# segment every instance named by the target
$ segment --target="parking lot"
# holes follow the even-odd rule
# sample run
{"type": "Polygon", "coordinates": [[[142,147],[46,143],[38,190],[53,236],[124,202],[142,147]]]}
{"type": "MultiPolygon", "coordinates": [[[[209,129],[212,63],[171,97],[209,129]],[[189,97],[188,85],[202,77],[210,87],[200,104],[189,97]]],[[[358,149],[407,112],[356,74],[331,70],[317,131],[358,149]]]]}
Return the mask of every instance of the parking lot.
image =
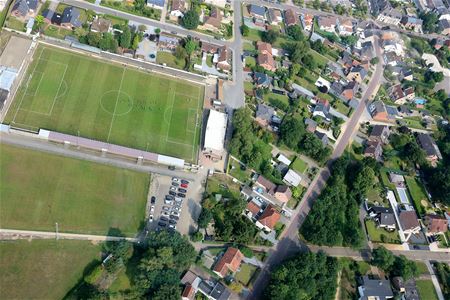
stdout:
{"type": "Polygon", "coordinates": [[[148,228],[151,230],[163,229],[176,230],[182,234],[189,234],[196,231],[196,221],[200,213],[201,209],[200,203],[202,191],[202,183],[195,181],[184,181],[183,178],[164,176],[156,174],[152,174],[152,180],[150,188],[150,195],[153,203],[148,206],[149,211],[148,214],[153,221],[148,223],[148,228]]]}

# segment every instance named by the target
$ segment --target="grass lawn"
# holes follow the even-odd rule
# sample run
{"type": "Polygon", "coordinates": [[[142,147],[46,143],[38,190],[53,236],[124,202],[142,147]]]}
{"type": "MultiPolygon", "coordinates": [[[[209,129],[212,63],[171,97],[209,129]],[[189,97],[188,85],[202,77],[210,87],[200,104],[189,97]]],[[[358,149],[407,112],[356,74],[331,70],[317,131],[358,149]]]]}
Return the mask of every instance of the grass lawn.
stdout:
{"type": "Polygon", "coordinates": [[[276,236],[277,240],[278,238],[282,233],[284,230],[286,226],[284,223],[278,222],[277,222],[274,228],[274,229],[276,232],[276,236]]]}
{"type": "Polygon", "coordinates": [[[417,178],[409,176],[405,176],[405,178],[409,192],[412,198],[415,207],[417,211],[420,215],[424,214],[426,211],[426,207],[427,207],[431,208],[431,204],[429,202],[424,188],[417,178]]]}
{"type": "Polygon", "coordinates": [[[341,267],[341,278],[339,286],[340,292],[340,299],[353,299],[357,298],[357,277],[365,275],[370,271],[370,265],[363,261],[358,261],[358,262],[348,258],[340,258],[339,263],[341,267]]]}
{"type": "Polygon", "coordinates": [[[341,113],[345,115],[345,116],[349,116],[349,115],[351,108],[343,103],[339,100],[336,100],[335,102],[336,110],[341,113]]]}
{"type": "Polygon", "coordinates": [[[399,157],[395,156],[391,156],[387,161],[386,160],[384,164],[387,168],[401,170],[402,161],[399,157]]]}
{"type": "Polygon", "coordinates": [[[424,262],[416,261],[415,262],[415,263],[420,273],[420,274],[424,274],[428,275],[429,273],[428,269],[425,263],[424,262]]]}
{"type": "Polygon", "coordinates": [[[245,66],[247,67],[251,67],[249,68],[256,66],[256,59],[254,57],[248,56],[245,59],[245,66]]]}
{"type": "Polygon", "coordinates": [[[252,41],[260,41],[261,39],[261,31],[255,29],[249,28],[249,33],[248,35],[243,37],[244,39],[252,41]]]}
{"type": "Polygon", "coordinates": [[[238,198],[240,197],[240,185],[236,183],[234,183],[230,177],[223,175],[216,174],[213,176],[208,177],[207,185],[206,187],[206,191],[210,194],[222,194],[225,198],[228,195],[238,198]]]}
{"type": "Polygon", "coordinates": [[[196,156],[200,135],[201,110],[203,101],[203,87],[188,82],[126,68],[121,65],[108,63],[82,55],[54,48],[41,46],[37,50],[33,61],[17,93],[6,118],[6,122],[14,126],[34,130],[42,128],[130,147],[183,158],[192,162],[196,160],[196,156]]]}
{"type": "Polygon", "coordinates": [[[289,99],[287,95],[282,95],[271,92],[268,93],[263,95],[263,100],[268,103],[270,104],[271,103],[275,100],[275,101],[278,100],[286,104],[287,105],[289,105],[289,99]]]}
{"type": "Polygon", "coordinates": [[[48,36],[60,39],[64,39],[65,37],[65,36],[73,34],[72,33],[72,31],[67,29],[52,25],[48,25],[44,30],[44,34],[48,36]]]}
{"type": "Polygon", "coordinates": [[[291,168],[300,173],[306,173],[306,172],[308,168],[308,164],[301,159],[300,157],[296,157],[294,161],[291,165],[291,168]]]}
{"type": "Polygon", "coordinates": [[[7,27],[14,30],[22,32],[26,31],[25,30],[25,25],[27,25],[16,18],[11,16],[7,18],[6,23],[6,27],[7,27]]]}
{"type": "Polygon", "coordinates": [[[254,87],[252,83],[248,81],[245,81],[244,84],[244,90],[247,92],[252,92],[254,87]]]}
{"type": "Polygon", "coordinates": [[[220,253],[225,251],[227,249],[223,247],[211,247],[213,248],[208,248],[208,252],[209,251],[211,255],[216,256],[220,253]]]}
{"type": "Polygon", "coordinates": [[[252,51],[256,50],[256,48],[253,43],[249,42],[244,42],[243,45],[243,50],[252,51]]]}
{"type": "Polygon", "coordinates": [[[157,53],[156,62],[159,64],[165,64],[170,67],[180,69],[184,69],[186,64],[185,60],[180,60],[175,57],[172,53],[163,51],[158,51],[157,53]]]}
{"type": "Polygon", "coordinates": [[[229,160],[228,173],[235,178],[244,183],[249,182],[250,180],[251,172],[250,170],[246,168],[237,161],[230,157],[229,160]]]}
{"type": "Polygon", "coordinates": [[[159,21],[161,17],[161,10],[157,9],[149,8],[149,9],[151,13],[147,16],[145,15],[140,11],[135,10],[134,6],[131,2],[123,1],[106,0],[102,0],[101,2],[101,6],[104,6],[136,15],[141,16],[159,21]]]}
{"type": "Polygon", "coordinates": [[[240,271],[235,275],[235,279],[241,283],[246,286],[248,286],[253,275],[257,269],[257,267],[249,264],[243,263],[240,267],[240,271]]]}
{"type": "Polygon", "coordinates": [[[389,232],[381,228],[377,228],[375,223],[371,220],[367,220],[365,223],[369,237],[372,242],[394,243],[400,243],[400,240],[397,231],[389,232]],[[384,237],[386,238],[382,238],[382,235],[386,236],[384,237]]]}
{"type": "Polygon", "coordinates": [[[67,292],[76,285],[78,281],[82,278],[84,269],[92,262],[96,260],[100,260],[100,245],[94,245],[87,241],[56,240],[34,240],[32,241],[19,240],[15,241],[4,241],[0,242],[0,268],[2,271],[0,278],[0,299],[63,299],[67,292]]]}
{"type": "Polygon", "coordinates": [[[90,234],[106,235],[110,228],[118,228],[126,235],[134,235],[143,222],[150,175],[98,164],[4,145],[0,143],[0,175],[2,182],[0,188],[1,202],[0,218],[4,228],[55,231],[55,222],[59,223],[59,232],[76,232],[90,234]],[[44,171],[46,176],[41,176],[44,171]]]}
{"type": "Polygon", "coordinates": [[[438,298],[433,284],[431,280],[416,280],[416,284],[419,295],[421,299],[432,300],[437,300],[438,298]]]}

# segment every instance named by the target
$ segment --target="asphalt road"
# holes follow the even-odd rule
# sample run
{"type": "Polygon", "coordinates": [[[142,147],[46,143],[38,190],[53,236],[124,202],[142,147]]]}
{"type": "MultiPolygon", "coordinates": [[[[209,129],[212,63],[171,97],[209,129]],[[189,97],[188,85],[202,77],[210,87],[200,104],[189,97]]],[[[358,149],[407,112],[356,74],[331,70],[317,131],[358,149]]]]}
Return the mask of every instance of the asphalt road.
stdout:
{"type": "MultiPolygon", "coordinates": [[[[359,125],[359,120],[366,106],[367,100],[376,92],[383,73],[383,66],[380,62],[376,67],[372,78],[358,106],[348,122],[345,130],[341,137],[337,141],[336,146],[327,165],[313,181],[307,190],[299,206],[296,210],[289,227],[284,231],[284,236],[279,242],[276,248],[268,258],[266,266],[261,272],[254,284],[253,291],[248,299],[260,299],[264,288],[268,284],[271,267],[279,265],[282,261],[291,256],[299,251],[306,250],[307,246],[302,244],[298,238],[298,229],[304,221],[316,199],[325,186],[327,180],[330,176],[329,168],[334,160],[342,155],[350,140],[353,134],[359,125]]],[[[378,58],[381,58],[381,52],[380,48],[377,44],[375,47],[378,58]]]]}

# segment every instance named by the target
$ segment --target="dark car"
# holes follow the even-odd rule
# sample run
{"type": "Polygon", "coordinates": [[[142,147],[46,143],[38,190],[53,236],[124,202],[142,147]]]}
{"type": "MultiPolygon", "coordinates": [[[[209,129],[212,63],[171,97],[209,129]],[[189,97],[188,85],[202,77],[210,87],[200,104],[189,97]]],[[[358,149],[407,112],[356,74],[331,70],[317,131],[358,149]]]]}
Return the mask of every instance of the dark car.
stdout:
{"type": "Polygon", "coordinates": [[[167,217],[163,216],[161,216],[160,219],[162,221],[166,221],[166,223],[169,219],[167,217]]]}
{"type": "Polygon", "coordinates": [[[169,195],[176,196],[176,193],[173,191],[169,191],[169,193],[168,191],[169,195]]]}
{"type": "Polygon", "coordinates": [[[178,192],[184,193],[187,193],[187,190],[182,188],[180,188],[179,187],[178,192]]]}
{"type": "Polygon", "coordinates": [[[174,215],[170,215],[169,218],[173,220],[179,220],[179,217],[174,215]]]}
{"type": "Polygon", "coordinates": [[[166,227],[168,225],[166,223],[162,222],[158,222],[158,225],[162,227],[166,227]]]}
{"type": "Polygon", "coordinates": [[[170,219],[169,222],[169,224],[173,224],[176,225],[177,223],[177,221],[172,219],[170,219]]]}
{"type": "Polygon", "coordinates": [[[189,184],[189,181],[182,179],[181,182],[183,184],[189,184]]]}
{"type": "Polygon", "coordinates": [[[176,182],[172,182],[172,186],[178,187],[179,185],[180,184],[176,182]]]}
{"type": "Polygon", "coordinates": [[[165,198],[167,200],[174,200],[174,196],[172,195],[166,195],[165,198]]]}
{"type": "Polygon", "coordinates": [[[182,193],[178,193],[177,195],[178,197],[185,198],[186,196],[186,195],[182,193]]]}
{"type": "Polygon", "coordinates": [[[175,171],[175,166],[169,166],[168,169],[173,171],[174,169],[175,171]]]}
{"type": "Polygon", "coordinates": [[[156,201],[156,197],[152,196],[151,199],[151,204],[155,204],[156,201]]]}

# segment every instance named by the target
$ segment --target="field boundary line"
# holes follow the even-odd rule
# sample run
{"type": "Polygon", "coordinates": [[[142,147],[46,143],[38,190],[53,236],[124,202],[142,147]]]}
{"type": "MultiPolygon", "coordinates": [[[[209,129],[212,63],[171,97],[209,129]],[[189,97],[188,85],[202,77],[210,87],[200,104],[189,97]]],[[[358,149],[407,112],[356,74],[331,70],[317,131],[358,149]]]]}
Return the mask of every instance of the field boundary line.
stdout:
{"type": "MultiPolygon", "coordinates": [[[[65,69],[62,77],[61,78],[60,84],[58,88],[57,92],[53,100],[52,106],[50,110],[49,115],[51,115],[55,104],[56,103],[56,99],[60,98],[59,97],[58,95],[59,93],[63,82],[65,82],[64,78],[66,74],[68,67],[67,63],[66,65],[65,63],[65,69]]],[[[67,87],[67,82],[66,85],[67,87]]],[[[61,65],[63,65],[62,63],[61,65]]]]}
{"type": "Polygon", "coordinates": [[[201,98],[202,90],[199,86],[198,90],[198,94],[197,99],[198,102],[197,105],[196,120],[195,129],[192,146],[192,161],[194,161],[195,155],[195,147],[197,135],[197,127],[200,127],[199,130],[200,131],[201,131],[201,126],[199,126],[198,122],[198,118],[200,110],[200,106],[201,102],[203,107],[203,105],[204,99],[201,98]]]}
{"type": "Polygon", "coordinates": [[[111,132],[115,117],[115,113],[117,108],[117,106],[119,99],[121,89],[126,69],[125,67],[122,74],[121,80],[118,91],[119,91],[117,97],[116,96],[116,101],[114,109],[110,126],[108,136],[106,141],[109,142],[111,132]]]}
{"type": "MultiPolygon", "coordinates": [[[[13,118],[12,122],[15,122],[15,120],[19,111],[21,107],[26,94],[28,90],[28,86],[30,86],[27,84],[26,88],[23,95],[22,96],[13,118]]],[[[42,54],[44,51],[44,49],[42,49],[41,53],[40,53],[35,65],[32,73],[30,73],[30,76],[35,72],[38,64],[38,62],[41,58],[42,54]]]]}
{"type": "Polygon", "coordinates": [[[42,81],[43,75],[44,77],[44,72],[38,71],[33,71],[32,75],[31,73],[29,79],[27,83],[27,89],[25,95],[26,96],[35,97],[42,81]],[[35,75],[33,74],[41,74],[41,77],[38,83],[38,85],[36,89],[33,94],[29,94],[28,92],[28,88],[31,81],[35,75]]]}

